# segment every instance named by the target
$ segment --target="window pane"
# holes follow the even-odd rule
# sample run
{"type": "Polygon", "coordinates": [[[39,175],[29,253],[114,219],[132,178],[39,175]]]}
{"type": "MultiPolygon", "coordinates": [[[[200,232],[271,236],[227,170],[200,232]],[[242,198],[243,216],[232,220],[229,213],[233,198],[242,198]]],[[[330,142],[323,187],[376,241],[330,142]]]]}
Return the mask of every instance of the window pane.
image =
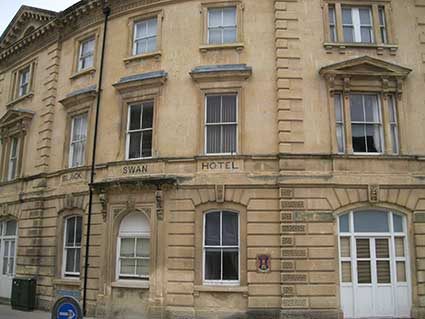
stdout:
{"type": "Polygon", "coordinates": [[[152,52],[156,50],[156,37],[152,37],[147,39],[147,45],[146,52],[152,52]]]}
{"type": "Polygon", "coordinates": [[[223,128],[223,144],[224,142],[223,148],[223,152],[226,153],[234,153],[236,152],[237,134],[237,126],[235,125],[225,125],[223,128]]]}
{"type": "Polygon", "coordinates": [[[66,244],[68,246],[74,246],[74,242],[75,236],[74,238],[75,233],[76,217],[72,217],[67,219],[67,224],[66,235],[67,233],[66,244]]]}
{"type": "Polygon", "coordinates": [[[150,253],[150,243],[149,239],[143,238],[138,238],[137,241],[136,252],[136,256],[139,257],[149,257],[150,253]]]}
{"type": "Polygon", "coordinates": [[[145,131],[143,132],[142,151],[142,157],[151,157],[152,155],[152,132],[151,130],[149,131],[145,131]]]}
{"type": "Polygon", "coordinates": [[[234,7],[225,7],[227,8],[223,8],[223,25],[226,26],[236,26],[236,8],[234,7]]]}
{"type": "Polygon", "coordinates": [[[221,122],[221,111],[220,113],[221,105],[221,96],[207,96],[207,123],[217,123],[221,122]]]}
{"type": "Polygon", "coordinates": [[[136,41],[136,45],[135,54],[142,54],[146,52],[147,52],[147,45],[148,40],[146,39],[142,39],[144,40],[138,40],[136,41]]]}
{"type": "Polygon", "coordinates": [[[354,213],[354,226],[355,232],[389,232],[388,220],[386,212],[376,211],[366,211],[364,212],[358,212],[354,213]]]}
{"type": "Polygon", "coordinates": [[[397,214],[393,214],[393,220],[394,232],[403,232],[403,217],[397,214]]]}
{"type": "Polygon", "coordinates": [[[8,258],[5,258],[4,256],[3,261],[3,265],[2,274],[5,275],[7,274],[8,258]]]}
{"type": "Polygon", "coordinates": [[[354,42],[354,28],[350,26],[345,26],[343,27],[344,41],[347,42],[354,42]]]}
{"type": "Polygon", "coordinates": [[[235,122],[237,121],[236,114],[237,107],[236,106],[236,97],[235,95],[229,96],[231,95],[226,95],[222,97],[222,122],[235,122]]]}
{"type": "Polygon", "coordinates": [[[395,243],[396,257],[403,257],[405,256],[404,249],[404,238],[402,237],[396,237],[395,239],[395,243]]]}
{"type": "Polygon", "coordinates": [[[389,246],[388,239],[377,239],[375,240],[376,252],[376,257],[379,258],[389,258],[389,246]]]}
{"type": "Polygon", "coordinates": [[[9,273],[10,275],[14,275],[14,260],[15,260],[12,256],[9,260],[9,273]]]}
{"type": "Polygon", "coordinates": [[[71,248],[67,248],[69,249],[66,249],[66,262],[65,271],[68,272],[74,272],[75,260],[75,249],[71,248]]]}
{"type": "Polygon", "coordinates": [[[80,271],[80,256],[81,250],[82,249],[79,248],[75,249],[75,261],[74,272],[75,272],[79,273],[80,271]]]}
{"type": "Polygon", "coordinates": [[[208,126],[207,129],[207,153],[221,153],[221,147],[220,149],[221,141],[221,126],[217,125],[213,126],[208,126]]]}
{"type": "Polygon", "coordinates": [[[82,218],[83,217],[79,216],[77,217],[76,218],[76,238],[75,240],[77,246],[81,245],[82,237],[82,218]]]}
{"type": "Polygon", "coordinates": [[[238,252],[237,250],[233,251],[228,250],[224,250],[223,253],[223,280],[238,280],[239,278],[238,269],[239,267],[238,262],[239,257],[238,252]]]}
{"type": "Polygon", "coordinates": [[[371,27],[362,27],[360,28],[361,32],[361,42],[367,43],[371,43],[372,41],[372,35],[371,31],[372,31],[371,27]]]}
{"type": "Polygon", "coordinates": [[[141,111],[142,113],[141,106],[139,105],[132,105],[130,108],[130,124],[129,129],[132,130],[140,129],[140,125],[141,111]]]}
{"type": "Polygon", "coordinates": [[[141,156],[140,152],[141,142],[141,137],[142,133],[140,132],[136,132],[134,133],[130,133],[129,135],[130,139],[129,148],[129,158],[140,158],[141,156]]]}
{"type": "Polygon", "coordinates": [[[150,36],[156,36],[157,32],[157,19],[155,18],[147,21],[148,27],[148,31],[147,35],[150,36]]]}
{"type": "Polygon", "coordinates": [[[134,259],[121,259],[120,262],[121,262],[120,273],[122,275],[133,275],[135,274],[135,270],[136,260],[134,259]]]}
{"type": "Polygon", "coordinates": [[[352,139],[353,151],[356,152],[365,152],[367,151],[366,144],[364,125],[354,124],[352,124],[352,139]]]}
{"type": "Polygon", "coordinates": [[[352,281],[351,272],[351,262],[343,261],[345,262],[341,262],[342,278],[342,282],[350,282],[352,281]]]}
{"type": "Polygon", "coordinates": [[[120,255],[120,257],[134,257],[134,252],[135,238],[121,238],[120,255]]]}
{"type": "Polygon", "coordinates": [[[205,245],[213,246],[217,246],[220,245],[220,213],[218,212],[214,212],[212,213],[207,213],[205,216],[205,245]]]}
{"type": "Polygon", "coordinates": [[[381,152],[381,140],[380,127],[376,125],[366,125],[367,143],[367,152],[371,152],[369,153],[376,152],[381,152]]]}
{"type": "Polygon", "coordinates": [[[365,119],[363,107],[363,95],[357,94],[351,94],[350,97],[350,109],[351,121],[356,122],[363,122],[365,119]]]}
{"type": "Polygon", "coordinates": [[[338,153],[342,153],[345,151],[344,146],[344,136],[345,136],[344,132],[344,128],[343,124],[338,124],[336,127],[336,135],[337,141],[338,153]]]}
{"type": "Polygon", "coordinates": [[[334,101],[335,113],[336,121],[339,122],[343,122],[344,118],[343,117],[342,102],[342,98],[340,94],[338,94],[334,96],[334,101]]]}
{"type": "Polygon", "coordinates": [[[205,253],[205,279],[208,280],[221,280],[221,251],[219,250],[214,250],[208,249],[205,253]]]}
{"type": "Polygon", "coordinates": [[[340,251],[341,257],[351,257],[350,240],[350,238],[348,237],[341,237],[340,240],[340,246],[341,244],[340,251]]]}
{"type": "Polygon", "coordinates": [[[136,39],[137,39],[148,36],[147,35],[147,23],[146,21],[142,21],[135,24],[135,30],[136,36],[135,34],[136,39]]]}
{"type": "Polygon", "coordinates": [[[221,44],[222,42],[222,32],[224,32],[220,29],[210,29],[209,32],[209,44],[221,44]]]}
{"type": "Polygon", "coordinates": [[[406,282],[406,271],[405,262],[403,261],[398,261],[396,262],[397,272],[397,282],[406,282]]]}
{"type": "Polygon", "coordinates": [[[365,115],[367,123],[368,122],[380,122],[379,110],[378,103],[378,97],[375,95],[363,95],[365,105],[365,109],[366,115],[365,115]]]}
{"type": "MultiPolygon", "coordinates": [[[[16,235],[17,227],[17,222],[14,220],[10,220],[6,222],[6,226],[5,235],[7,236],[11,236],[16,235]]],[[[0,234],[1,236],[1,232],[0,234]]]]}
{"type": "Polygon", "coordinates": [[[391,283],[391,279],[390,266],[389,261],[377,261],[377,282],[380,283],[391,283]]]}
{"type": "Polygon", "coordinates": [[[371,25],[371,20],[370,9],[368,8],[359,8],[360,21],[361,25],[371,25]]]}
{"type": "Polygon", "coordinates": [[[140,276],[148,276],[149,274],[149,259],[140,259],[136,261],[136,274],[140,276]]]}
{"type": "Polygon", "coordinates": [[[148,128],[152,128],[153,124],[153,103],[151,102],[147,102],[149,103],[144,103],[143,108],[142,129],[148,128]]]}
{"type": "Polygon", "coordinates": [[[222,9],[220,8],[216,9],[208,9],[208,26],[211,27],[218,27],[222,25],[222,9]]]}
{"type": "Polygon", "coordinates": [[[371,270],[370,261],[357,261],[358,282],[360,284],[364,284],[371,283],[371,270]]]}
{"type": "Polygon", "coordinates": [[[223,43],[232,43],[236,42],[236,27],[228,27],[223,30],[223,43]]]}
{"type": "Polygon", "coordinates": [[[335,23],[335,10],[333,6],[329,6],[329,21],[331,25],[334,25],[335,23]]]}
{"type": "Polygon", "coordinates": [[[330,26],[330,38],[331,42],[336,42],[336,31],[335,26],[330,26]]]}
{"type": "Polygon", "coordinates": [[[339,231],[342,232],[349,232],[349,214],[344,214],[339,217],[339,231]]]}
{"type": "Polygon", "coordinates": [[[356,248],[357,258],[370,258],[370,243],[369,239],[356,239],[356,248]]]}
{"type": "Polygon", "coordinates": [[[342,16],[343,24],[353,24],[352,17],[352,15],[351,8],[342,8],[342,16]]]}
{"type": "Polygon", "coordinates": [[[225,246],[237,246],[238,244],[238,215],[237,213],[227,212],[223,212],[222,215],[222,245],[225,246]]]}

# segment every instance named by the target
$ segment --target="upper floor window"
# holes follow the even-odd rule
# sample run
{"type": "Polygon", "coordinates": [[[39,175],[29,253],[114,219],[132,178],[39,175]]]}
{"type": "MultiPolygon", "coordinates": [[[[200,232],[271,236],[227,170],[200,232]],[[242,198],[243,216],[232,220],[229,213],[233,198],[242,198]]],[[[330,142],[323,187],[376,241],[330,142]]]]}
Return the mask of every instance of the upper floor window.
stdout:
{"type": "Polygon", "coordinates": [[[8,180],[12,180],[16,178],[17,174],[18,154],[19,138],[14,136],[11,140],[9,153],[8,174],[8,180]]]}
{"type": "Polygon", "coordinates": [[[80,42],[79,54],[78,65],[78,71],[82,71],[86,69],[90,68],[94,66],[94,57],[95,43],[95,39],[96,38],[92,37],[90,38],[80,42]]]}
{"type": "Polygon", "coordinates": [[[157,51],[157,32],[158,18],[156,17],[136,22],[134,25],[133,48],[133,55],[139,55],[147,53],[157,51]]]}
{"type": "Polygon", "coordinates": [[[120,224],[117,247],[117,279],[136,279],[147,280],[149,279],[150,257],[150,227],[148,218],[142,213],[131,213],[122,220],[120,224]]]}
{"type": "Polygon", "coordinates": [[[333,107],[329,108],[334,119],[331,129],[336,134],[332,144],[333,152],[352,154],[378,154],[397,155],[403,152],[399,127],[406,124],[402,121],[403,107],[402,99],[403,81],[412,70],[385,61],[365,56],[323,67],[319,72],[328,81],[328,89],[332,96],[333,107]]]}
{"type": "Polygon", "coordinates": [[[63,272],[64,276],[69,277],[79,277],[80,273],[81,248],[82,238],[82,229],[83,225],[81,216],[71,216],[65,219],[64,247],[63,258],[63,272]]]}
{"type": "Polygon", "coordinates": [[[30,68],[29,66],[19,71],[19,80],[18,97],[24,96],[25,95],[29,93],[30,75],[30,68]]]}
{"type": "Polygon", "coordinates": [[[208,44],[221,44],[232,43],[237,42],[237,30],[236,7],[226,7],[222,8],[208,8],[208,44]]]}
{"type": "Polygon", "coordinates": [[[206,98],[205,140],[205,148],[206,154],[231,154],[237,152],[237,138],[238,125],[237,117],[237,94],[227,94],[225,95],[207,95],[206,98]]]}
{"type": "Polygon", "coordinates": [[[239,274],[240,263],[239,229],[239,214],[235,212],[225,211],[208,212],[204,216],[204,233],[203,258],[204,262],[203,275],[203,282],[207,284],[239,284],[240,277],[239,274]]]}
{"type": "Polygon", "coordinates": [[[72,117],[71,126],[71,135],[69,157],[69,167],[76,167],[80,166],[85,165],[86,144],[87,138],[87,125],[88,113],[83,114],[72,117]]]}
{"type": "Polygon", "coordinates": [[[350,2],[342,0],[332,0],[325,4],[328,27],[327,38],[326,42],[336,43],[340,42],[345,43],[362,44],[386,44],[390,43],[390,36],[388,32],[388,20],[386,6],[366,1],[358,6],[350,2]]]}
{"type": "Polygon", "coordinates": [[[128,110],[127,135],[127,159],[148,158],[152,156],[152,146],[153,124],[154,101],[148,101],[142,103],[129,105],[128,110]]]}

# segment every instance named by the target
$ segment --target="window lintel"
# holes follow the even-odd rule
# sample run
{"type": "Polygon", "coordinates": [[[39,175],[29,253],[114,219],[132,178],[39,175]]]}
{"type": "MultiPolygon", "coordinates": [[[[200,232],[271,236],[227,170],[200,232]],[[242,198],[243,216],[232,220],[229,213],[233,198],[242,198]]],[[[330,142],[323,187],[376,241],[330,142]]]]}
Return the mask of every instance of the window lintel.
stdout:
{"type": "Polygon", "coordinates": [[[233,81],[237,81],[241,82],[247,80],[252,74],[252,67],[248,66],[245,64],[227,64],[225,65],[212,65],[200,66],[193,68],[189,74],[195,82],[199,83],[206,82],[216,82],[233,81]]]}
{"type": "Polygon", "coordinates": [[[75,91],[69,94],[63,99],[59,101],[64,107],[68,112],[75,111],[76,107],[79,110],[86,109],[90,108],[90,106],[96,97],[97,95],[97,91],[96,86],[91,86],[86,88],[75,91]]]}
{"type": "Polygon", "coordinates": [[[162,70],[161,71],[157,71],[129,76],[121,78],[118,82],[114,83],[113,85],[123,97],[124,99],[132,97],[136,93],[150,89],[158,89],[167,81],[168,73],[162,70]]]}
{"type": "Polygon", "coordinates": [[[30,123],[34,115],[34,112],[28,110],[18,109],[9,109],[6,113],[0,120],[0,135],[2,138],[22,132],[25,133],[28,129],[30,123]]]}

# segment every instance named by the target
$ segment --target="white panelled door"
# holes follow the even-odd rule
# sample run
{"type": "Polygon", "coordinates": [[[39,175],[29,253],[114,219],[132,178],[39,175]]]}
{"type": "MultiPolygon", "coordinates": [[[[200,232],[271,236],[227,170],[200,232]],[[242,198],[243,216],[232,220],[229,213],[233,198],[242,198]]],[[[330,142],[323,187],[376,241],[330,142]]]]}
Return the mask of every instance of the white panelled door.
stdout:
{"type": "Polygon", "coordinates": [[[409,269],[405,219],[402,215],[376,209],[351,212],[339,217],[339,243],[340,265],[341,299],[343,311],[346,318],[410,318],[411,294],[409,278],[409,269]]]}
{"type": "Polygon", "coordinates": [[[12,280],[15,273],[16,259],[17,230],[17,224],[15,220],[8,220],[4,221],[0,221],[0,257],[1,255],[0,264],[0,298],[10,298],[11,294],[12,280]]]}

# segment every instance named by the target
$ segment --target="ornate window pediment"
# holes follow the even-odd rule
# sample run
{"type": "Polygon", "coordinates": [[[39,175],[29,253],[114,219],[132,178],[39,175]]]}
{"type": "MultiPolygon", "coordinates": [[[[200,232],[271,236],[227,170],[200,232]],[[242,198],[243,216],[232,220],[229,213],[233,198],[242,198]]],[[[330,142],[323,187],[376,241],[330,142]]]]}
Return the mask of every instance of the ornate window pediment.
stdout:
{"type": "Polygon", "coordinates": [[[13,135],[20,133],[26,133],[33,116],[34,116],[34,112],[28,110],[16,109],[9,109],[0,119],[0,137],[4,138],[13,135]]]}
{"type": "Polygon", "coordinates": [[[400,94],[402,91],[402,82],[412,70],[401,66],[367,56],[357,58],[341,62],[324,67],[319,71],[320,75],[324,76],[328,83],[330,91],[343,91],[358,90],[390,92],[396,92],[400,94]]]}

